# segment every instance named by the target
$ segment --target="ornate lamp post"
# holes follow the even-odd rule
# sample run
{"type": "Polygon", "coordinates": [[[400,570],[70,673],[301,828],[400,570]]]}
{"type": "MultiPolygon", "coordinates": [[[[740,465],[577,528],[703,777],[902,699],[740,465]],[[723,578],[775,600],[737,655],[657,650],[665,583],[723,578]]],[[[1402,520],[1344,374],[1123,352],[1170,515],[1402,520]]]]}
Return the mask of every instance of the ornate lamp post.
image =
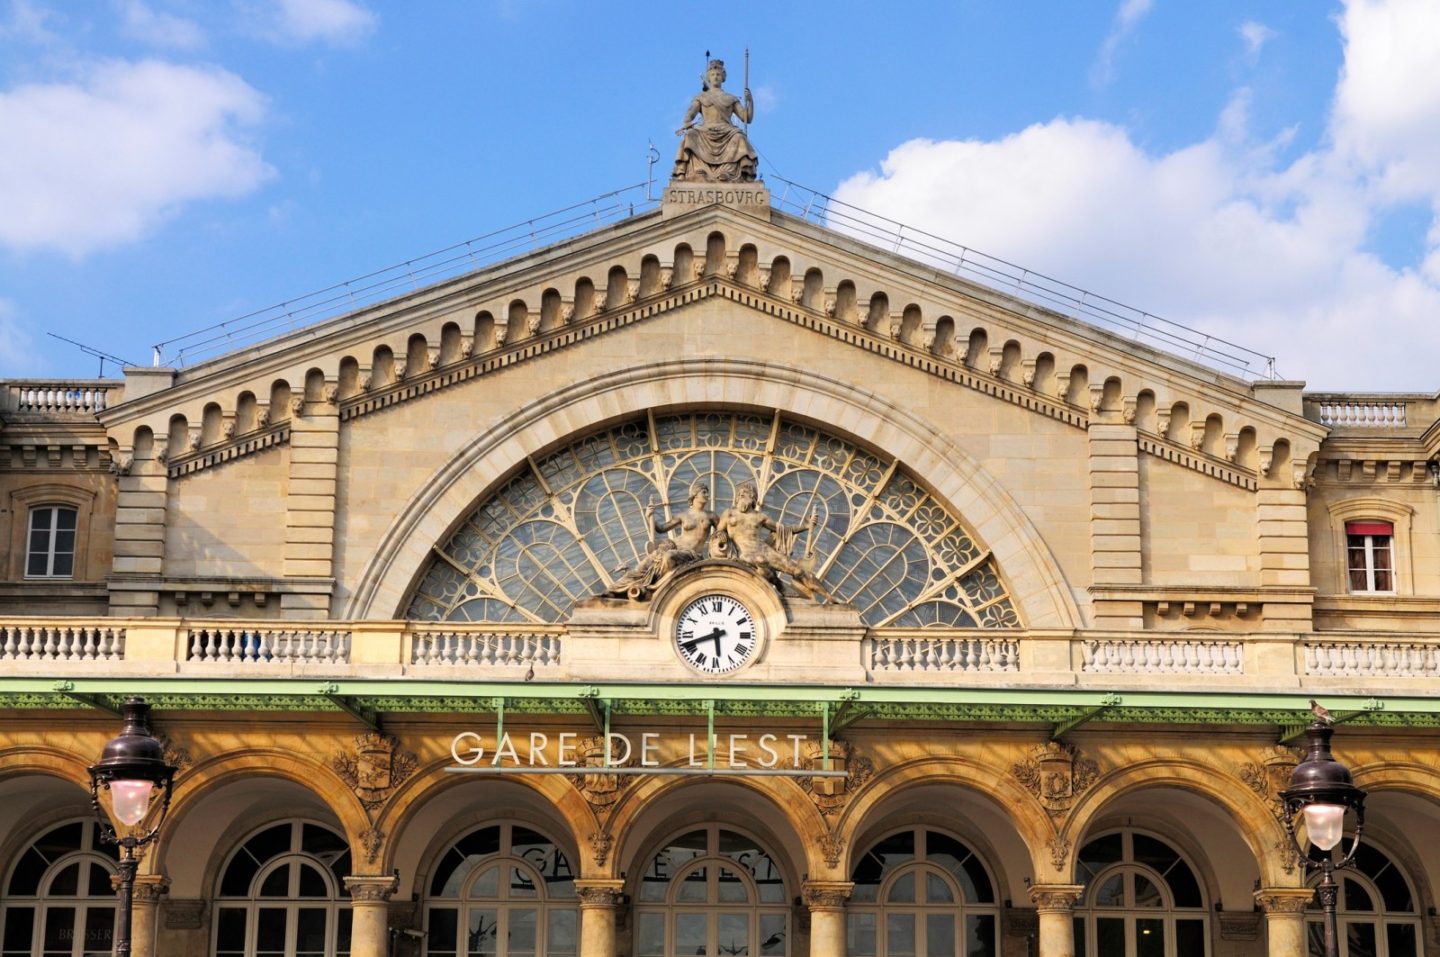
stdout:
{"type": "Polygon", "coordinates": [[[141,697],[132,696],[122,706],[123,729],[103,747],[99,762],[89,769],[93,808],[100,826],[101,840],[119,845],[121,853],[118,863],[119,899],[115,928],[116,957],[128,957],[131,949],[130,935],[133,889],[138,863],[135,850],[153,842],[170,806],[175,767],[165,762],[163,745],[149,732],[149,706],[141,697]],[[162,798],[158,812],[147,830],[140,826],[149,815],[157,790],[162,798]]]}
{"type": "Polygon", "coordinates": [[[1317,889],[1324,914],[1325,957],[1339,957],[1336,910],[1339,891],[1333,872],[1351,865],[1360,842],[1364,818],[1364,791],[1353,784],[1350,771],[1336,760],[1329,749],[1333,733],[1332,720],[1326,710],[1311,702],[1317,717],[1307,731],[1307,756],[1293,771],[1289,787],[1280,794],[1284,807],[1284,824],[1292,846],[1306,870],[1320,870],[1322,877],[1317,889]],[[1352,810],[1355,815],[1355,825],[1351,843],[1338,862],[1333,860],[1332,850],[1342,841],[1346,812],[1352,810]],[[1303,816],[1308,843],[1322,853],[1315,861],[1300,844],[1296,834],[1296,818],[1303,816]]]}

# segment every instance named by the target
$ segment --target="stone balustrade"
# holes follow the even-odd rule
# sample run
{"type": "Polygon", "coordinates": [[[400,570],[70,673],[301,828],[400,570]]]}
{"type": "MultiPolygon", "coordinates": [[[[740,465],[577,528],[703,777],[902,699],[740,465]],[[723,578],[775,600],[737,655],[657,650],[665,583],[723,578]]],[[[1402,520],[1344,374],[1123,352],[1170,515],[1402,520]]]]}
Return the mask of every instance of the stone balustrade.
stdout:
{"type": "MultiPolygon", "coordinates": [[[[130,676],[297,677],[306,675],[339,678],[407,677],[421,680],[546,681],[647,681],[674,664],[673,655],[651,635],[627,637],[572,631],[568,625],[510,625],[390,621],[304,622],[275,619],[0,618],[0,677],[130,676]]],[[[1174,689],[1334,689],[1362,679],[1380,679],[1411,694],[1427,694],[1440,669],[1440,635],[1331,633],[1218,635],[1044,631],[938,635],[911,629],[877,629],[830,651],[843,680],[882,686],[1009,686],[1174,689]]],[[[813,658],[787,664],[788,645],[782,635],[746,681],[797,681],[814,669],[813,658]]]]}
{"type": "Polygon", "coordinates": [[[103,411],[123,390],[123,383],[100,380],[68,380],[52,381],[30,380],[10,380],[0,395],[0,411],[43,414],[93,414],[103,411]]]}

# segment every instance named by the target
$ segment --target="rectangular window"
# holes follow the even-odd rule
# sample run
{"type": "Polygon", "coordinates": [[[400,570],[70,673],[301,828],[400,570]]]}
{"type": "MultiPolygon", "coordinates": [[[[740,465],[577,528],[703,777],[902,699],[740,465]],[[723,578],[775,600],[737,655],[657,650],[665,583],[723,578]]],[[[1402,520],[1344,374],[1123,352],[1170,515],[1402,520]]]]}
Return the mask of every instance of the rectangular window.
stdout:
{"type": "Polygon", "coordinates": [[[1395,592],[1393,550],[1393,524],[1388,522],[1368,521],[1346,522],[1348,586],[1352,593],[1395,592]]]}
{"type": "Polygon", "coordinates": [[[77,509],[61,506],[44,506],[31,508],[25,577],[68,578],[73,576],[77,519],[77,509]]]}

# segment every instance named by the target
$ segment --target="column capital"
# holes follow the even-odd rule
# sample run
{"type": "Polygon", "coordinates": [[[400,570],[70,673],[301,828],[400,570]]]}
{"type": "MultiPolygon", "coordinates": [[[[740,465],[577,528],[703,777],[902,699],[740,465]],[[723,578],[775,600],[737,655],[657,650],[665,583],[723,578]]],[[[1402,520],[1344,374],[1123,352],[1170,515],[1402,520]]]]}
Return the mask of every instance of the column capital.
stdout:
{"type": "Polygon", "coordinates": [[[1073,884],[1034,884],[1029,889],[1029,897],[1039,913],[1056,912],[1069,913],[1084,892],[1085,886],[1073,884]]]}
{"type": "Polygon", "coordinates": [[[1314,902],[1315,892],[1313,888],[1304,887],[1267,887],[1256,891],[1253,896],[1256,902],[1266,914],[1301,914],[1314,902]]]}
{"type": "Polygon", "coordinates": [[[808,881],[803,884],[802,894],[804,902],[811,912],[842,911],[853,890],[854,882],[842,881],[808,881]]]}
{"type": "Polygon", "coordinates": [[[168,892],[170,888],[170,882],[168,878],[157,875],[143,875],[136,878],[133,885],[132,892],[133,900],[137,903],[158,903],[168,892]]]}
{"type": "Polygon", "coordinates": [[[574,882],[581,909],[600,908],[613,909],[622,902],[624,881],[620,879],[579,879],[574,882]]]}
{"type": "Polygon", "coordinates": [[[398,887],[398,878],[394,875],[344,876],[343,881],[354,903],[378,903],[388,901],[398,887]]]}

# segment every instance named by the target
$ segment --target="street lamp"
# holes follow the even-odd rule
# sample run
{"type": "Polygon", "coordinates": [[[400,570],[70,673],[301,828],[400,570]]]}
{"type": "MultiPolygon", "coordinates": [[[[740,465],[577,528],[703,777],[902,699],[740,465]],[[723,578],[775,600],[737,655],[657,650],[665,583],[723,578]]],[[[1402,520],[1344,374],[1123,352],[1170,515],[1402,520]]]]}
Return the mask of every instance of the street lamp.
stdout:
{"type": "Polygon", "coordinates": [[[1339,957],[1337,923],[1338,888],[1333,872],[1351,865],[1360,842],[1364,818],[1364,791],[1353,784],[1350,771],[1336,760],[1330,750],[1333,718],[1316,704],[1316,719],[1306,731],[1308,753],[1293,771],[1289,787],[1280,794],[1284,809],[1283,822],[1293,848],[1306,870],[1320,870],[1322,877],[1317,889],[1324,916],[1325,957],[1339,957]],[[1349,809],[1355,812],[1355,827],[1349,847],[1337,863],[1331,851],[1341,843],[1346,813],[1349,809]],[[1303,816],[1308,844],[1321,852],[1317,861],[1299,843],[1296,833],[1296,818],[1303,816]]]}
{"type": "Polygon", "coordinates": [[[149,732],[149,706],[142,697],[132,696],[121,707],[124,728],[104,746],[99,762],[89,769],[93,808],[100,826],[101,840],[118,845],[121,853],[117,864],[119,905],[115,921],[116,957],[128,957],[131,949],[130,935],[133,888],[137,867],[136,849],[153,842],[169,808],[176,767],[165,762],[163,745],[149,732]],[[158,811],[147,831],[141,825],[149,815],[157,790],[162,798],[158,811]],[[106,801],[102,807],[101,790],[106,801]]]}

